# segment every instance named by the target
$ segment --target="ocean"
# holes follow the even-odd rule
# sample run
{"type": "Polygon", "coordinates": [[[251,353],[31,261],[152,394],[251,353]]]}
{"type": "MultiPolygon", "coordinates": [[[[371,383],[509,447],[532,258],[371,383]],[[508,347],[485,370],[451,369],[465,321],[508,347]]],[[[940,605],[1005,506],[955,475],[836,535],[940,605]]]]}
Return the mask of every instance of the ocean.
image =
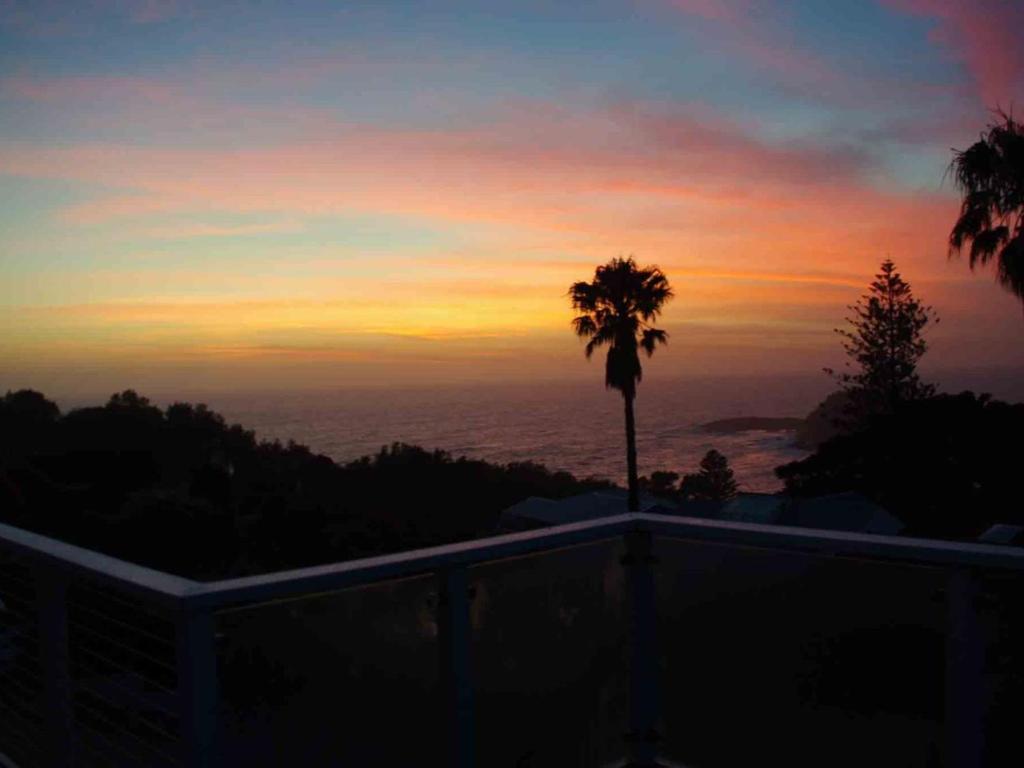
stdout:
{"type": "MultiPolygon", "coordinates": [[[[342,463],[374,452],[396,441],[494,462],[532,461],[582,477],[595,477],[625,483],[624,423],[621,395],[604,388],[601,366],[592,366],[593,377],[578,380],[523,383],[439,385],[405,383],[383,386],[264,392],[249,390],[190,391],[180,388],[162,394],[142,385],[138,390],[163,407],[175,400],[205,403],[233,422],[254,430],[260,439],[295,440],[342,463]]],[[[792,445],[793,433],[753,431],[733,434],[708,434],[699,425],[718,419],[747,416],[805,417],[835,386],[825,374],[813,373],[795,375],[665,378],[654,375],[641,382],[636,404],[639,471],[644,475],[659,470],[694,472],[706,450],[714,447],[729,458],[742,491],[771,492],[781,488],[773,468],[807,455],[792,445]]],[[[1024,401],[1024,369],[926,371],[926,380],[939,382],[941,391],[956,392],[969,389],[1014,402],[1024,401]]],[[[105,402],[107,395],[57,397],[62,410],[105,402]]]]}
{"type": "MultiPolygon", "coordinates": [[[[550,382],[535,384],[399,386],[276,393],[235,392],[208,396],[202,399],[228,419],[255,430],[259,438],[297,441],[340,462],[358,458],[393,442],[403,442],[493,462],[532,461],[582,477],[595,477],[625,483],[624,423],[622,397],[596,381],[550,382]]],[[[706,434],[699,426],[708,421],[737,416],[805,416],[832,388],[825,375],[796,377],[651,380],[642,382],[636,402],[638,458],[641,475],[660,470],[693,472],[707,449],[715,448],[728,457],[742,491],[774,491],[780,487],[773,468],[806,455],[792,445],[793,433],[753,431],[734,434],[706,434]]]]}

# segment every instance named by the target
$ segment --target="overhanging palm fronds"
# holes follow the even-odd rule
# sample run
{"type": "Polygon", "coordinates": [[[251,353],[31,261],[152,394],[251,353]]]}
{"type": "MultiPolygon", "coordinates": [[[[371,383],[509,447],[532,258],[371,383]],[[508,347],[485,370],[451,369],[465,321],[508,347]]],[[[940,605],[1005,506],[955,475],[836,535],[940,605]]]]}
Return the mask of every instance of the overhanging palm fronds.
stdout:
{"type": "Polygon", "coordinates": [[[990,125],[975,144],[963,151],[956,151],[949,170],[962,196],[960,214],[949,236],[950,255],[959,254],[967,247],[971,269],[995,259],[997,281],[1024,301],[1024,126],[1009,115],[999,111],[996,121],[990,125]]]}

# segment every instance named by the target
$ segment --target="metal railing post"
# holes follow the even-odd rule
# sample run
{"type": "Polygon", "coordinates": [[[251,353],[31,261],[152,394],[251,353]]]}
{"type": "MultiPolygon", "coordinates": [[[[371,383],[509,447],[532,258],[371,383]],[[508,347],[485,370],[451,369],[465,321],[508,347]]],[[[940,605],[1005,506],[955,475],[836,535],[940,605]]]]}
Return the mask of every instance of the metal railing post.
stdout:
{"type": "Polygon", "coordinates": [[[444,721],[444,736],[448,759],[444,764],[453,768],[472,768],[475,764],[474,696],[470,658],[471,631],[469,581],[466,567],[456,566],[438,572],[438,644],[440,657],[439,676],[441,715],[444,721]]]}
{"type": "Polygon", "coordinates": [[[659,735],[657,729],[659,715],[658,652],[656,637],[656,610],[652,547],[652,534],[646,531],[636,531],[625,534],[627,551],[622,563],[626,569],[628,589],[629,719],[629,729],[625,736],[628,755],[627,767],[646,768],[658,765],[657,758],[659,735]]]}
{"type": "Polygon", "coordinates": [[[44,725],[46,734],[49,763],[58,768],[75,765],[75,737],[68,635],[67,606],[67,581],[64,575],[48,569],[36,568],[34,572],[39,624],[39,657],[43,677],[44,725]]]}
{"type": "Polygon", "coordinates": [[[985,704],[984,679],[985,648],[977,611],[978,583],[975,574],[969,568],[956,568],[950,571],[947,581],[947,622],[945,685],[945,714],[946,768],[972,768],[983,765],[985,704]]]}
{"type": "Polygon", "coordinates": [[[190,610],[184,605],[177,617],[176,658],[180,720],[185,765],[191,768],[209,768],[217,764],[215,757],[217,737],[218,693],[214,615],[208,610],[190,610]]]}

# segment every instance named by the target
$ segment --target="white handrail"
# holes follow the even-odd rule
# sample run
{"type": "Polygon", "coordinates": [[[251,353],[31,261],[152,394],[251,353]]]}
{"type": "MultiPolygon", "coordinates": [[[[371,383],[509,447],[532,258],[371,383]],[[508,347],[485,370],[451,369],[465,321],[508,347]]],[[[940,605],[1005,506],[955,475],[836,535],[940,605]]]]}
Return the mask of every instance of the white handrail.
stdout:
{"type": "Polygon", "coordinates": [[[153,598],[162,603],[178,603],[198,582],[133,563],[26,530],[0,523],[0,547],[12,550],[22,555],[34,565],[46,566],[65,571],[72,575],[85,575],[101,582],[114,584],[127,591],[153,598]]]}
{"type": "Polygon", "coordinates": [[[637,764],[654,764],[655,750],[650,737],[657,719],[655,647],[654,577],[649,570],[651,542],[657,556],[657,536],[716,545],[941,567],[948,571],[950,632],[947,641],[947,680],[951,709],[947,717],[950,763],[958,767],[978,764],[982,734],[979,678],[984,650],[976,636],[978,624],[973,598],[976,588],[975,569],[1024,570],[1024,549],[994,545],[896,537],[646,514],[624,514],[577,523],[332,564],[205,583],[174,576],[0,523],[0,549],[12,550],[34,570],[40,591],[41,647],[46,656],[47,723],[56,763],[64,765],[75,723],[66,717],[71,696],[67,681],[67,609],[63,589],[70,580],[83,576],[174,608],[183,748],[187,764],[203,768],[216,764],[217,694],[215,612],[430,573],[437,574],[445,600],[439,600],[439,625],[446,640],[440,647],[451,708],[451,743],[456,766],[473,766],[472,684],[468,670],[469,637],[467,569],[481,564],[623,537],[630,543],[630,555],[622,562],[630,568],[631,600],[631,753],[637,764]]]}
{"type": "Polygon", "coordinates": [[[612,516],[587,521],[354,560],[245,577],[208,582],[199,582],[159,571],[0,523],[0,543],[39,560],[169,602],[184,602],[189,609],[215,610],[242,604],[292,598],[311,593],[336,590],[434,572],[446,567],[474,565],[613,538],[631,531],[647,531],[656,535],[730,546],[759,548],[873,560],[885,560],[936,566],[1024,570],[1024,549],[1006,546],[877,535],[638,513],[612,516]]]}

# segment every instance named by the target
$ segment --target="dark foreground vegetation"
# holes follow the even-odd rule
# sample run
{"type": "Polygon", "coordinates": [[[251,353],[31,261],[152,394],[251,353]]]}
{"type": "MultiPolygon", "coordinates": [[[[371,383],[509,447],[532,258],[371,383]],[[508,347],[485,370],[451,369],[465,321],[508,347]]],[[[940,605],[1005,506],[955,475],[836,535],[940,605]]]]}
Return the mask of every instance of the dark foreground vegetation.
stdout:
{"type": "Polygon", "coordinates": [[[270,571],[464,540],[492,533],[502,509],[530,495],[557,498],[611,486],[604,481],[584,480],[531,463],[496,465],[402,444],[382,448],[379,453],[342,465],[299,444],[259,441],[253,433],[201,405],[176,403],[162,410],[131,390],[112,396],[107,404],[60,413],[57,405],[35,391],[13,392],[0,399],[0,520],[162,570],[198,578],[270,571]]]}
{"type": "Polygon", "coordinates": [[[796,496],[813,496],[857,490],[903,520],[910,534],[944,538],[974,538],[996,523],[1024,524],[1024,506],[1020,502],[1020,469],[1024,464],[1024,447],[1019,439],[1024,430],[1024,404],[1010,404],[966,391],[957,395],[940,395],[902,402],[890,411],[869,416],[856,428],[827,440],[808,458],[776,469],[788,492],[796,496]]]}

